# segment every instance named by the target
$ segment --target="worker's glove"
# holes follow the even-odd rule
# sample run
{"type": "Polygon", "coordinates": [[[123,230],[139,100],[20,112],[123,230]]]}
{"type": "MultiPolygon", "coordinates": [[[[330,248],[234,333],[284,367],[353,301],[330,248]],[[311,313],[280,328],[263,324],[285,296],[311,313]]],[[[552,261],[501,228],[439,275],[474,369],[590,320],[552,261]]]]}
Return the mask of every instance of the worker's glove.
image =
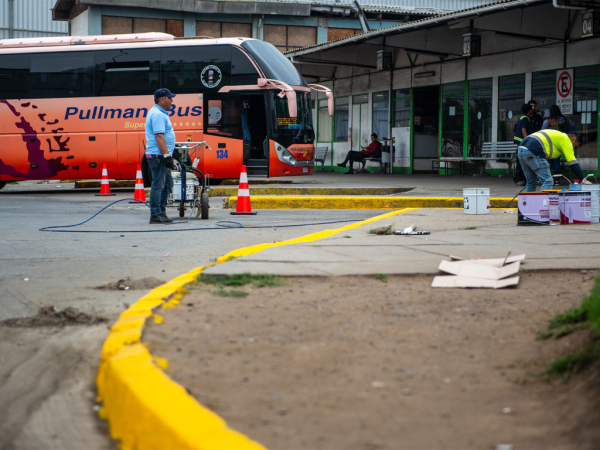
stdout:
{"type": "Polygon", "coordinates": [[[173,170],[175,169],[174,162],[173,158],[170,156],[164,158],[166,168],[173,170]]]}
{"type": "Polygon", "coordinates": [[[594,183],[591,182],[587,179],[583,179],[582,184],[586,185],[590,185],[594,183]]]}

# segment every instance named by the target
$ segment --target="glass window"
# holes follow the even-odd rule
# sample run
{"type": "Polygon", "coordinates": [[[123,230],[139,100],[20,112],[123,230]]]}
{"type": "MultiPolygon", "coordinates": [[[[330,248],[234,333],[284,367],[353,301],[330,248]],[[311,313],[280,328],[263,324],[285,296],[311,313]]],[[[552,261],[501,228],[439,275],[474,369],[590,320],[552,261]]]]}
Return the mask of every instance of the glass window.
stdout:
{"type": "Polygon", "coordinates": [[[380,92],[378,93],[373,93],[372,116],[372,132],[378,135],[378,140],[389,135],[389,92],[380,92]]]}
{"type": "Polygon", "coordinates": [[[344,142],[348,141],[349,125],[349,97],[341,97],[335,99],[334,120],[334,140],[337,142],[344,142]]]}
{"type": "MultiPolygon", "coordinates": [[[[172,48],[162,50],[161,87],[166,87],[174,93],[188,93],[205,92],[219,89],[223,86],[230,85],[232,46],[224,46],[202,47],[194,47],[172,48]],[[214,65],[217,69],[207,67],[214,65]]],[[[255,79],[252,84],[257,83],[255,79]]]]}
{"type": "Polygon", "coordinates": [[[368,103],[368,95],[366,94],[361,94],[357,95],[354,95],[353,98],[353,104],[357,104],[368,103]]]}
{"type": "Polygon", "coordinates": [[[454,83],[442,86],[442,143],[441,156],[450,157],[463,157],[463,136],[464,132],[463,128],[464,120],[464,83],[454,83]],[[461,90],[457,91],[460,86],[461,90]]]}
{"type": "Polygon", "coordinates": [[[504,88],[512,86],[524,86],[525,84],[525,74],[519,74],[521,75],[517,75],[505,76],[499,77],[499,88],[504,88]]]}
{"type": "MultiPolygon", "coordinates": [[[[97,96],[142,95],[152,94],[160,87],[160,49],[116,49],[112,50],[97,51],[95,55],[95,92],[97,96]]],[[[177,94],[177,88],[167,87],[177,94]]]]}
{"type": "Polygon", "coordinates": [[[394,127],[410,127],[410,110],[411,104],[410,89],[404,89],[395,91],[394,110],[394,127]]]}
{"type": "Polygon", "coordinates": [[[81,97],[93,95],[93,65],[94,61],[92,52],[87,52],[73,53],[48,53],[32,55],[30,75],[30,98],[52,98],[81,97]]]}
{"type": "Polygon", "coordinates": [[[332,119],[329,114],[328,105],[327,99],[319,99],[318,102],[318,142],[330,142],[332,137],[331,133],[332,119]]]}
{"type": "Polygon", "coordinates": [[[24,99],[29,98],[29,81],[30,55],[3,55],[0,59],[0,99],[24,99]]]}
{"type": "Polygon", "coordinates": [[[469,125],[467,151],[469,157],[474,157],[481,156],[481,150],[484,142],[490,142],[492,139],[492,78],[484,80],[475,80],[469,82],[469,125]]]}
{"type": "Polygon", "coordinates": [[[232,49],[232,60],[231,67],[232,77],[231,84],[236,85],[256,85],[259,75],[255,67],[247,55],[234,47],[232,49]]]}
{"type": "MultiPolygon", "coordinates": [[[[583,143],[577,151],[577,158],[598,158],[598,74],[599,66],[591,66],[593,67],[576,68],[574,72],[575,80],[574,79],[573,108],[574,114],[569,117],[576,125],[576,130],[582,137],[583,143]],[[593,74],[596,78],[588,78],[593,74]],[[580,75],[586,79],[577,78],[580,75]]],[[[584,169],[592,169],[583,166],[584,169]]]]}
{"type": "Polygon", "coordinates": [[[539,84],[544,84],[548,83],[553,84],[556,82],[556,70],[550,70],[552,71],[534,72],[532,75],[532,85],[539,84]]]}
{"type": "Polygon", "coordinates": [[[291,85],[308,87],[308,85],[293,64],[278,50],[271,44],[267,42],[256,40],[247,40],[241,44],[255,59],[265,74],[266,78],[277,79],[291,85]]]}
{"type": "Polygon", "coordinates": [[[499,104],[498,127],[498,136],[497,138],[499,142],[512,141],[514,136],[514,127],[521,114],[521,108],[525,102],[525,74],[499,78],[499,104]]]}

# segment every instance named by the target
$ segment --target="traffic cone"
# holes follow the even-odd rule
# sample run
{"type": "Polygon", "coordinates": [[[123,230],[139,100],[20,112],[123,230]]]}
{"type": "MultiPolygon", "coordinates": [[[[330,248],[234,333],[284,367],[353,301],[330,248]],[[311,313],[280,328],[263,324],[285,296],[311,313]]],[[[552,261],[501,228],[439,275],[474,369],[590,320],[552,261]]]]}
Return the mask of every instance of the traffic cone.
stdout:
{"type": "Polygon", "coordinates": [[[108,179],[108,175],[106,165],[105,163],[103,166],[102,174],[101,187],[100,194],[96,194],[96,196],[111,196],[116,194],[110,194],[110,188],[108,179]]]}
{"type": "Polygon", "coordinates": [[[236,212],[230,212],[231,215],[256,215],[257,213],[251,211],[251,204],[246,167],[245,165],[242,165],[238,192],[238,196],[236,204],[236,212]]]}
{"type": "Polygon", "coordinates": [[[141,202],[146,202],[146,199],[144,186],[142,173],[140,164],[137,166],[136,181],[134,195],[134,199],[141,202]]]}

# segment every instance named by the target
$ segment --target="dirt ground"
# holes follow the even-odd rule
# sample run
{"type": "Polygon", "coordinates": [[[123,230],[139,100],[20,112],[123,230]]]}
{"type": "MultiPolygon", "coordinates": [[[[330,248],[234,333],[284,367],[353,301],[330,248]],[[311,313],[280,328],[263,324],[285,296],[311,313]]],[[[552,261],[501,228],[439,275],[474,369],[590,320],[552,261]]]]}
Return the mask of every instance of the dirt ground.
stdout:
{"type": "Polygon", "coordinates": [[[574,271],[522,272],[518,289],[491,290],[431,289],[432,276],[396,276],[383,281],[372,277],[286,278],[281,286],[256,288],[247,286],[240,289],[250,294],[242,299],[214,296],[215,286],[199,285],[186,295],[179,307],[158,312],[166,317],[163,324],[148,324],[143,337],[152,353],[169,359],[168,375],[187,388],[198,401],[224,418],[230,426],[271,449],[495,449],[499,444],[512,445],[513,449],[598,449],[600,437],[600,364],[595,364],[566,383],[545,381],[543,375],[547,364],[566,353],[580,349],[592,340],[590,331],[582,331],[559,340],[535,340],[554,315],[578,305],[593,283],[590,275],[574,271]]]}

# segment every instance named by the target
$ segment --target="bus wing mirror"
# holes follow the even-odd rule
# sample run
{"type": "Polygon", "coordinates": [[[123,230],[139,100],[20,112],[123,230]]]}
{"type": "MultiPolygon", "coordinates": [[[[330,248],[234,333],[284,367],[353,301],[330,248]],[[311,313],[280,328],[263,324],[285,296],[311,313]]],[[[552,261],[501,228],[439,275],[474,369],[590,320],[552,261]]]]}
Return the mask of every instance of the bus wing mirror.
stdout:
{"type": "Polygon", "coordinates": [[[309,84],[309,87],[313,90],[318,92],[322,92],[326,94],[328,106],[328,112],[330,116],[334,116],[334,111],[333,92],[328,88],[324,86],[316,84],[309,84]]]}

